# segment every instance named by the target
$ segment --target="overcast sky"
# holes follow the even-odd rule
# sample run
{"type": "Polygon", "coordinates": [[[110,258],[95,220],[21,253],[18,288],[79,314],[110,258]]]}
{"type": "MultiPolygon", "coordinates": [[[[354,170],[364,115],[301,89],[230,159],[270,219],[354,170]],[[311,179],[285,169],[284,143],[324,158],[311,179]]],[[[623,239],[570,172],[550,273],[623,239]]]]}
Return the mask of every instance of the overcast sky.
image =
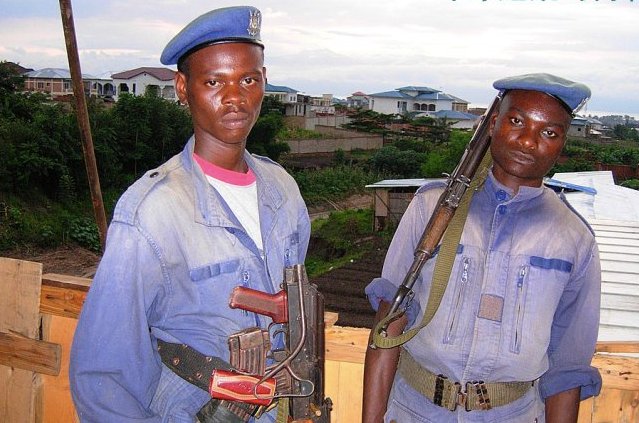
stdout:
{"type": "MultiPolygon", "coordinates": [[[[311,96],[330,93],[343,98],[356,91],[371,93],[391,90],[408,85],[429,86],[465,99],[475,106],[485,106],[495,95],[491,82],[501,77],[532,72],[547,72],[588,84],[594,94],[584,114],[606,112],[639,116],[639,0],[306,0],[255,0],[251,2],[184,0],[72,0],[82,72],[94,75],[103,75],[144,66],[160,66],[159,57],[164,46],[186,23],[212,8],[249,3],[261,9],[263,15],[262,38],[266,45],[266,63],[270,83],[289,86],[311,96]]],[[[0,0],[0,60],[14,61],[28,68],[68,67],[58,0],[0,0]]]]}

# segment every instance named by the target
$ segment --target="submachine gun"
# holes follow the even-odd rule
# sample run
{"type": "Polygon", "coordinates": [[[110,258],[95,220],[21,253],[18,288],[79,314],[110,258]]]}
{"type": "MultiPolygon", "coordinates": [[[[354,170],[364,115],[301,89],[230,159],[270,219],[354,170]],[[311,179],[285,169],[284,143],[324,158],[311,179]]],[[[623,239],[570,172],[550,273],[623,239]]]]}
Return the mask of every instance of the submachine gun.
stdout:
{"type": "Polygon", "coordinates": [[[275,398],[286,404],[285,421],[299,423],[330,423],[331,399],[324,397],[324,300],[314,284],[309,283],[304,265],[299,264],[285,268],[282,290],[274,295],[244,287],[236,287],[232,293],[229,304],[231,308],[241,309],[270,317],[277,330],[272,335],[266,330],[252,328],[233,335],[229,339],[231,365],[239,372],[240,379],[231,377],[230,383],[245,389],[244,395],[230,394],[222,387],[214,397],[230,400],[241,400],[267,407],[275,398]],[[269,338],[283,332],[286,342],[283,348],[271,350],[269,338]],[[252,380],[241,381],[241,373],[254,376],[252,380]]]}
{"type": "Polygon", "coordinates": [[[495,98],[486,112],[483,116],[466,148],[460,161],[452,174],[448,175],[446,188],[439,197],[437,204],[423,232],[419,242],[414,252],[414,260],[405,277],[395,294],[388,312],[374,330],[370,348],[391,348],[407,341],[411,337],[407,337],[401,343],[393,342],[387,335],[388,326],[403,315],[413,299],[414,293],[412,289],[425,263],[432,258],[464,195],[469,187],[477,170],[487,154],[490,144],[490,121],[492,116],[498,109],[501,98],[501,94],[495,98]]]}

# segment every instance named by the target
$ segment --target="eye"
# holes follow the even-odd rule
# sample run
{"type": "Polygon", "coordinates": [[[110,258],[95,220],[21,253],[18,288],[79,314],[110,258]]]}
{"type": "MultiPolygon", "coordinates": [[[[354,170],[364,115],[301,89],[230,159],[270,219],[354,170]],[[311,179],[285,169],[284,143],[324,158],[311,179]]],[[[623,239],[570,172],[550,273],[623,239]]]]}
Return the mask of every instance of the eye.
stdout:
{"type": "Polygon", "coordinates": [[[221,84],[218,81],[214,80],[209,80],[204,84],[210,87],[217,87],[221,84]]]}
{"type": "Polygon", "coordinates": [[[551,138],[557,137],[558,135],[555,131],[548,129],[542,131],[542,134],[544,137],[551,138]]]}
{"type": "Polygon", "coordinates": [[[519,118],[515,117],[510,117],[509,120],[513,125],[520,126],[523,122],[519,118]]]}
{"type": "Polygon", "coordinates": [[[242,82],[245,85],[250,85],[256,83],[257,80],[255,78],[251,77],[247,77],[243,79],[242,82]]]}

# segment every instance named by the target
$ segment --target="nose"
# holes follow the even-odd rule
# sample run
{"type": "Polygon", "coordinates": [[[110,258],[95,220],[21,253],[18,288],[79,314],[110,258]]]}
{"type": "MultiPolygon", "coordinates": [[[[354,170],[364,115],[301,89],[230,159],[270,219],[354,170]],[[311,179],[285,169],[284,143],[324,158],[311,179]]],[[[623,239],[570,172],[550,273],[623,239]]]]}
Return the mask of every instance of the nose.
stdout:
{"type": "Polygon", "coordinates": [[[223,100],[224,105],[230,105],[235,106],[244,103],[246,99],[242,91],[240,84],[230,83],[225,86],[225,90],[223,100]]]}
{"type": "Polygon", "coordinates": [[[527,150],[532,150],[536,148],[538,142],[537,138],[538,132],[533,128],[528,127],[518,133],[517,143],[527,150]]]}

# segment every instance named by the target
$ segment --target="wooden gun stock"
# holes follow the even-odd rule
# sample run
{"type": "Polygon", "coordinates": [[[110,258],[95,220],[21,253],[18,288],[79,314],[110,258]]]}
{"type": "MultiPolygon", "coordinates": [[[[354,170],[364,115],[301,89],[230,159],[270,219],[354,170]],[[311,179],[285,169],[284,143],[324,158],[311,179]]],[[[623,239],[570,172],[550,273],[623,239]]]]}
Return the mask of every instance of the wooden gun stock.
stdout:
{"type": "Polygon", "coordinates": [[[238,308],[244,310],[253,312],[270,317],[274,323],[288,323],[288,300],[286,291],[283,290],[275,294],[271,294],[245,287],[236,287],[232,292],[229,302],[230,308],[238,308]]]}

